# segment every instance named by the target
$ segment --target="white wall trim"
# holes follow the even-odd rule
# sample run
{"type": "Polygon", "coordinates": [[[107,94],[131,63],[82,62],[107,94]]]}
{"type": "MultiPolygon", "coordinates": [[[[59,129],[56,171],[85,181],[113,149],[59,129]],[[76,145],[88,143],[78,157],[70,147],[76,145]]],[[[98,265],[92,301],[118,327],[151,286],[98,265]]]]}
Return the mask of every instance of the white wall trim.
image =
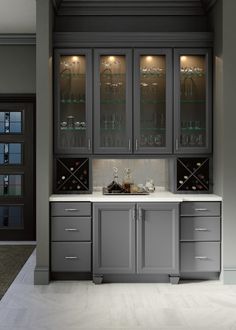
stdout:
{"type": "Polygon", "coordinates": [[[223,274],[223,283],[226,284],[236,284],[236,266],[232,266],[234,267],[224,267],[223,274]]]}
{"type": "Polygon", "coordinates": [[[35,45],[36,43],[36,34],[0,34],[0,45],[35,45]]]}

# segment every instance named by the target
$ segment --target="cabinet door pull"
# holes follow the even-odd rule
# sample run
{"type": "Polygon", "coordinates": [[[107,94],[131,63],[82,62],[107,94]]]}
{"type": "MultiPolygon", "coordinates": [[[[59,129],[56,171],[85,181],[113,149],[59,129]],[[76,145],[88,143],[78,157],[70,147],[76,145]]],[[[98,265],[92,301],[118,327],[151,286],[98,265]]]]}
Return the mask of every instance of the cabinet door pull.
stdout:
{"type": "Polygon", "coordinates": [[[138,210],[138,218],[141,222],[142,220],[142,210],[140,207],[138,210]]]}
{"type": "Polygon", "coordinates": [[[210,231],[206,228],[203,228],[199,227],[200,228],[196,228],[193,230],[201,232],[210,231]]]}
{"type": "Polygon", "coordinates": [[[206,260],[209,258],[206,256],[195,256],[195,259],[202,260],[206,260]]]}
{"type": "Polygon", "coordinates": [[[136,218],[136,211],[134,207],[132,210],[132,217],[134,221],[136,218]]]}
{"type": "Polygon", "coordinates": [[[91,150],[91,139],[89,137],[88,142],[88,150],[91,150]]]}
{"type": "Polygon", "coordinates": [[[137,152],[138,148],[138,139],[136,139],[135,142],[135,149],[137,152]]]}
{"type": "Polygon", "coordinates": [[[200,212],[204,212],[209,210],[206,208],[195,208],[195,211],[200,212]]]}
{"type": "Polygon", "coordinates": [[[76,256],[66,256],[65,259],[73,260],[74,259],[80,259],[76,256]]]}
{"type": "Polygon", "coordinates": [[[67,212],[73,212],[80,211],[78,209],[72,208],[68,208],[64,210],[67,212]]]}
{"type": "Polygon", "coordinates": [[[128,142],[128,148],[130,152],[131,149],[131,139],[129,139],[128,142]]]}
{"type": "Polygon", "coordinates": [[[179,142],[177,137],[175,142],[176,146],[176,150],[180,149],[179,148],[179,142]]]}
{"type": "Polygon", "coordinates": [[[79,229],[75,228],[65,228],[65,231],[74,232],[75,231],[79,231],[79,229]]]}

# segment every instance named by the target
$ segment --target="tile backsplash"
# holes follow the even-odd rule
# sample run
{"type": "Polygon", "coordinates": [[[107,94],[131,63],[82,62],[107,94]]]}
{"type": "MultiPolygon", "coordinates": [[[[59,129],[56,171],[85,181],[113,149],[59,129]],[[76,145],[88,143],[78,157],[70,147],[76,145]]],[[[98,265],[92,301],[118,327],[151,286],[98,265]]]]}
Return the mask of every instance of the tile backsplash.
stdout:
{"type": "Polygon", "coordinates": [[[92,168],[93,172],[93,187],[98,187],[107,186],[113,179],[113,167],[117,167],[119,171],[118,170],[119,181],[122,183],[125,172],[125,168],[130,168],[131,170],[132,176],[136,184],[141,183],[145,184],[148,179],[153,179],[155,186],[168,188],[168,160],[164,159],[94,159],[92,168]]]}

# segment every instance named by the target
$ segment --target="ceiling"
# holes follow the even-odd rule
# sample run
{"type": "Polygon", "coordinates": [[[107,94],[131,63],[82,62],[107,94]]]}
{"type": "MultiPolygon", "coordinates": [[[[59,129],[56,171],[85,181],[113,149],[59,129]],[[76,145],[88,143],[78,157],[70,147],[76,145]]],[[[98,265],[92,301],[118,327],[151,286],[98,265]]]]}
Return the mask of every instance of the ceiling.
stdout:
{"type": "Polygon", "coordinates": [[[36,33],[36,0],[0,0],[0,34],[6,34],[13,33],[23,34],[36,33]]]}
{"type": "MultiPolygon", "coordinates": [[[[116,14],[125,15],[165,15],[169,13],[174,14],[195,15],[204,15],[209,8],[214,4],[216,0],[51,0],[55,8],[59,15],[112,15],[116,14]]],[[[27,34],[36,32],[36,0],[0,0],[0,34],[8,34],[12,33],[16,34],[27,34]]]]}

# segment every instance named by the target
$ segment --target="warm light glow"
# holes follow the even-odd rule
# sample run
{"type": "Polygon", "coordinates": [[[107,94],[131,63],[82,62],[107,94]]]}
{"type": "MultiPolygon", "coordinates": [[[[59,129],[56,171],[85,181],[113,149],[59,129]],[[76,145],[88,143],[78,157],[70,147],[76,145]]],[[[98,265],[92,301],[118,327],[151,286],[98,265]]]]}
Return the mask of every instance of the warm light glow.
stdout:
{"type": "Polygon", "coordinates": [[[147,56],[146,59],[148,62],[152,61],[152,56],[147,56]]]}
{"type": "Polygon", "coordinates": [[[79,59],[79,57],[77,56],[73,56],[72,59],[73,62],[77,62],[79,59]]]}
{"type": "Polygon", "coordinates": [[[182,62],[186,61],[187,57],[185,56],[181,56],[181,60],[182,62]]]}
{"type": "Polygon", "coordinates": [[[113,56],[109,56],[109,60],[110,62],[114,62],[115,61],[115,57],[113,56]]]}

